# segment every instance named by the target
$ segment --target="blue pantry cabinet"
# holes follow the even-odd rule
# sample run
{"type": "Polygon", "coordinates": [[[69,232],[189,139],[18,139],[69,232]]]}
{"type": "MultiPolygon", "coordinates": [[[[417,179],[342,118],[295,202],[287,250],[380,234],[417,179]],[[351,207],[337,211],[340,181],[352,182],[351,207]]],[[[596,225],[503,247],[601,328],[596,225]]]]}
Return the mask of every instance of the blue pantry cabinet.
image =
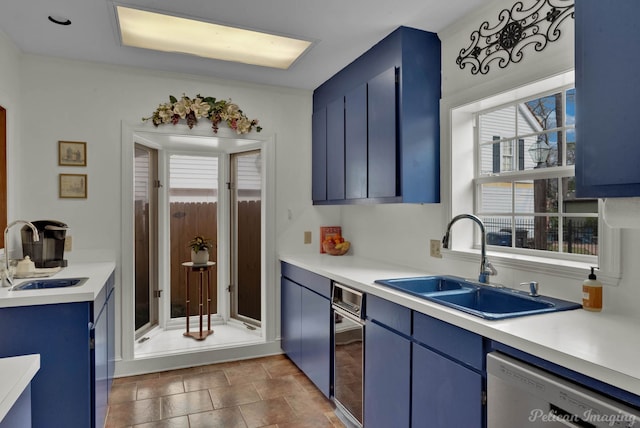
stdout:
{"type": "Polygon", "coordinates": [[[331,341],[332,322],[330,297],[331,293],[331,283],[329,279],[289,264],[282,261],[281,266],[281,346],[286,355],[299,367],[327,398],[331,397],[332,362],[331,341]]]}
{"type": "Polygon", "coordinates": [[[631,197],[640,196],[640,170],[637,165],[640,154],[636,124],[640,108],[640,57],[635,54],[637,41],[640,37],[640,28],[637,17],[640,13],[640,3],[636,0],[618,0],[611,2],[596,0],[580,0],[575,3],[575,63],[576,111],[576,196],[581,197],[631,197]]]}
{"type": "Polygon", "coordinates": [[[418,203],[439,202],[440,194],[439,143],[440,57],[440,42],[436,34],[405,27],[400,27],[316,89],[313,96],[312,139],[312,197],[315,204],[383,203],[404,202],[418,203]]]}
{"type": "Polygon", "coordinates": [[[4,308],[0,309],[0,325],[4,326],[0,331],[0,357],[15,356],[29,354],[40,354],[41,367],[31,383],[32,401],[32,424],[37,428],[103,427],[105,419],[108,394],[113,376],[115,351],[114,344],[114,301],[113,297],[114,277],[113,272],[94,301],[4,308]]]}

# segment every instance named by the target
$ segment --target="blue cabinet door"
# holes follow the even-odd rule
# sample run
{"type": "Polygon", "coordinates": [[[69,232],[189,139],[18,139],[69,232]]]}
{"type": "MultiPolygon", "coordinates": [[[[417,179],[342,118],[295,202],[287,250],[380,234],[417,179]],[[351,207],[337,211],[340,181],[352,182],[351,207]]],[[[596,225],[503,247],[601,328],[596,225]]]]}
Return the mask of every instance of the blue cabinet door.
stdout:
{"type": "Polygon", "coordinates": [[[367,145],[368,141],[367,132],[367,84],[362,84],[355,89],[349,92],[345,97],[345,195],[346,199],[362,199],[367,198],[368,178],[367,166],[368,162],[367,151],[367,145]]]}
{"type": "Polygon", "coordinates": [[[368,166],[369,198],[395,197],[398,193],[397,180],[397,138],[396,115],[397,96],[396,83],[396,68],[392,67],[372,79],[368,83],[368,166]]]}
{"type": "Polygon", "coordinates": [[[300,347],[301,329],[301,287],[288,279],[283,277],[281,281],[281,346],[286,355],[299,367],[301,366],[301,351],[300,347]]]}
{"type": "Polygon", "coordinates": [[[107,352],[107,359],[108,357],[107,366],[108,390],[107,397],[110,393],[115,370],[115,299],[116,301],[115,292],[115,275],[113,272],[107,282],[108,295],[107,300],[107,319],[108,323],[107,352]]]}
{"type": "Polygon", "coordinates": [[[326,169],[327,195],[327,200],[344,200],[345,194],[345,145],[344,134],[345,130],[344,109],[344,98],[341,97],[328,104],[326,109],[327,121],[326,141],[327,149],[327,165],[326,169]]]}
{"type": "Polygon", "coordinates": [[[328,399],[331,394],[330,388],[331,382],[331,305],[328,299],[305,288],[301,287],[301,337],[300,341],[301,357],[301,369],[328,399]]]}
{"type": "Polygon", "coordinates": [[[483,405],[483,378],[481,374],[467,368],[462,365],[417,344],[412,343],[412,387],[411,398],[412,402],[411,421],[412,428],[448,428],[452,427],[479,428],[483,427],[484,414],[483,405]]]}
{"type": "Polygon", "coordinates": [[[326,180],[327,176],[327,115],[326,106],[313,112],[312,121],[312,199],[314,202],[327,201],[327,184],[326,180]]]}
{"type": "Polygon", "coordinates": [[[365,327],[364,411],[364,425],[368,428],[401,428],[410,426],[410,392],[411,343],[408,339],[374,322],[368,321],[365,327]]]}
{"type": "Polygon", "coordinates": [[[6,308],[0,309],[0,325],[8,327],[0,329],[0,357],[4,357],[29,354],[40,354],[41,367],[31,383],[32,415],[33,428],[70,427],[89,427],[93,426],[92,377],[92,362],[89,324],[93,319],[92,302],[72,303],[6,308]]]}
{"type": "Polygon", "coordinates": [[[627,47],[631,41],[640,39],[640,28],[637,17],[640,12],[640,3],[636,0],[618,0],[614,4],[597,0],[580,0],[575,3],[576,127],[576,193],[578,197],[623,197],[640,196],[640,170],[637,166],[640,148],[637,143],[637,130],[635,126],[640,96],[640,57],[631,53],[627,47]]]}
{"type": "Polygon", "coordinates": [[[94,309],[96,313],[93,325],[93,353],[94,379],[93,383],[94,419],[94,427],[102,427],[105,423],[107,408],[109,384],[108,365],[108,305],[106,297],[108,290],[106,286],[101,292],[99,296],[94,303],[94,309]],[[102,302],[101,306],[97,305],[102,302]]]}

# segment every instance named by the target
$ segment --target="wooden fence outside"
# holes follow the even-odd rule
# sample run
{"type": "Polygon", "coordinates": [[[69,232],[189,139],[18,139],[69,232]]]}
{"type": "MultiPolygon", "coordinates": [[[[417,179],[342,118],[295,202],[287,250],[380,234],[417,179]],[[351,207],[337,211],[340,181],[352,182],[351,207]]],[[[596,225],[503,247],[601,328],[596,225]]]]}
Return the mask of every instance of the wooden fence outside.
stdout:
{"type": "MultiPolygon", "coordinates": [[[[185,271],[181,264],[190,260],[190,249],[187,244],[194,236],[201,235],[217,244],[217,203],[170,203],[170,230],[171,242],[170,246],[171,262],[171,317],[186,316],[185,271]]],[[[239,275],[238,282],[238,313],[259,320],[261,307],[260,276],[261,269],[260,222],[261,201],[243,201],[238,203],[238,251],[239,255],[238,266],[239,275]]],[[[211,275],[211,313],[218,313],[217,293],[218,289],[216,269],[211,275]]],[[[217,246],[210,253],[210,260],[217,263],[217,246]]],[[[191,304],[190,315],[198,315],[198,305],[191,304]]],[[[195,277],[190,280],[195,285],[195,277]]],[[[192,288],[191,293],[196,292],[192,288]]]]}

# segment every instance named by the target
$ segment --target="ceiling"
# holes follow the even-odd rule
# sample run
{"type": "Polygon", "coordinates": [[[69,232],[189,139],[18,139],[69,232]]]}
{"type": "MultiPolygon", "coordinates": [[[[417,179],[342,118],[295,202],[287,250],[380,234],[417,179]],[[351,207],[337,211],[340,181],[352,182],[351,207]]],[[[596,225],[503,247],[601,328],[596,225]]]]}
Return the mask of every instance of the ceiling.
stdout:
{"type": "Polygon", "coordinates": [[[264,84],[307,89],[315,88],[401,25],[437,32],[472,10],[489,2],[489,0],[234,0],[132,0],[118,4],[240,27],[311,40],[315,43],[288,71],[227,62],[174,53],[164,53],[122,46],[118,37],[113,0],[3,0],[0,16],[0,29],[25,53],[130,66],[164,71],[194,74],[264,84]],[[67,27],[54,24],[47,19],[49,15],[68,18],[73,23],[67,27]]]}

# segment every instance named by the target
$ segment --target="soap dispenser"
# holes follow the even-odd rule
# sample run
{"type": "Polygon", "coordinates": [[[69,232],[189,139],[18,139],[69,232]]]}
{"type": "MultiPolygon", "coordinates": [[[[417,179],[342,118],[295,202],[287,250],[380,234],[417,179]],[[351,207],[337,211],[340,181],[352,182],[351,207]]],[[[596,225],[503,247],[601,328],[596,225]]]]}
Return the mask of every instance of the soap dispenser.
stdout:
{"type": "Polygon", "coordinates": [[[583,292],[582,305],[585,310],[597,312],[601,311],[602,307],[602,285],[600,281],[598,281],[594,271],[595,267],[591,267],[591,272],[588,277],[583,283],[583,292]]]}

